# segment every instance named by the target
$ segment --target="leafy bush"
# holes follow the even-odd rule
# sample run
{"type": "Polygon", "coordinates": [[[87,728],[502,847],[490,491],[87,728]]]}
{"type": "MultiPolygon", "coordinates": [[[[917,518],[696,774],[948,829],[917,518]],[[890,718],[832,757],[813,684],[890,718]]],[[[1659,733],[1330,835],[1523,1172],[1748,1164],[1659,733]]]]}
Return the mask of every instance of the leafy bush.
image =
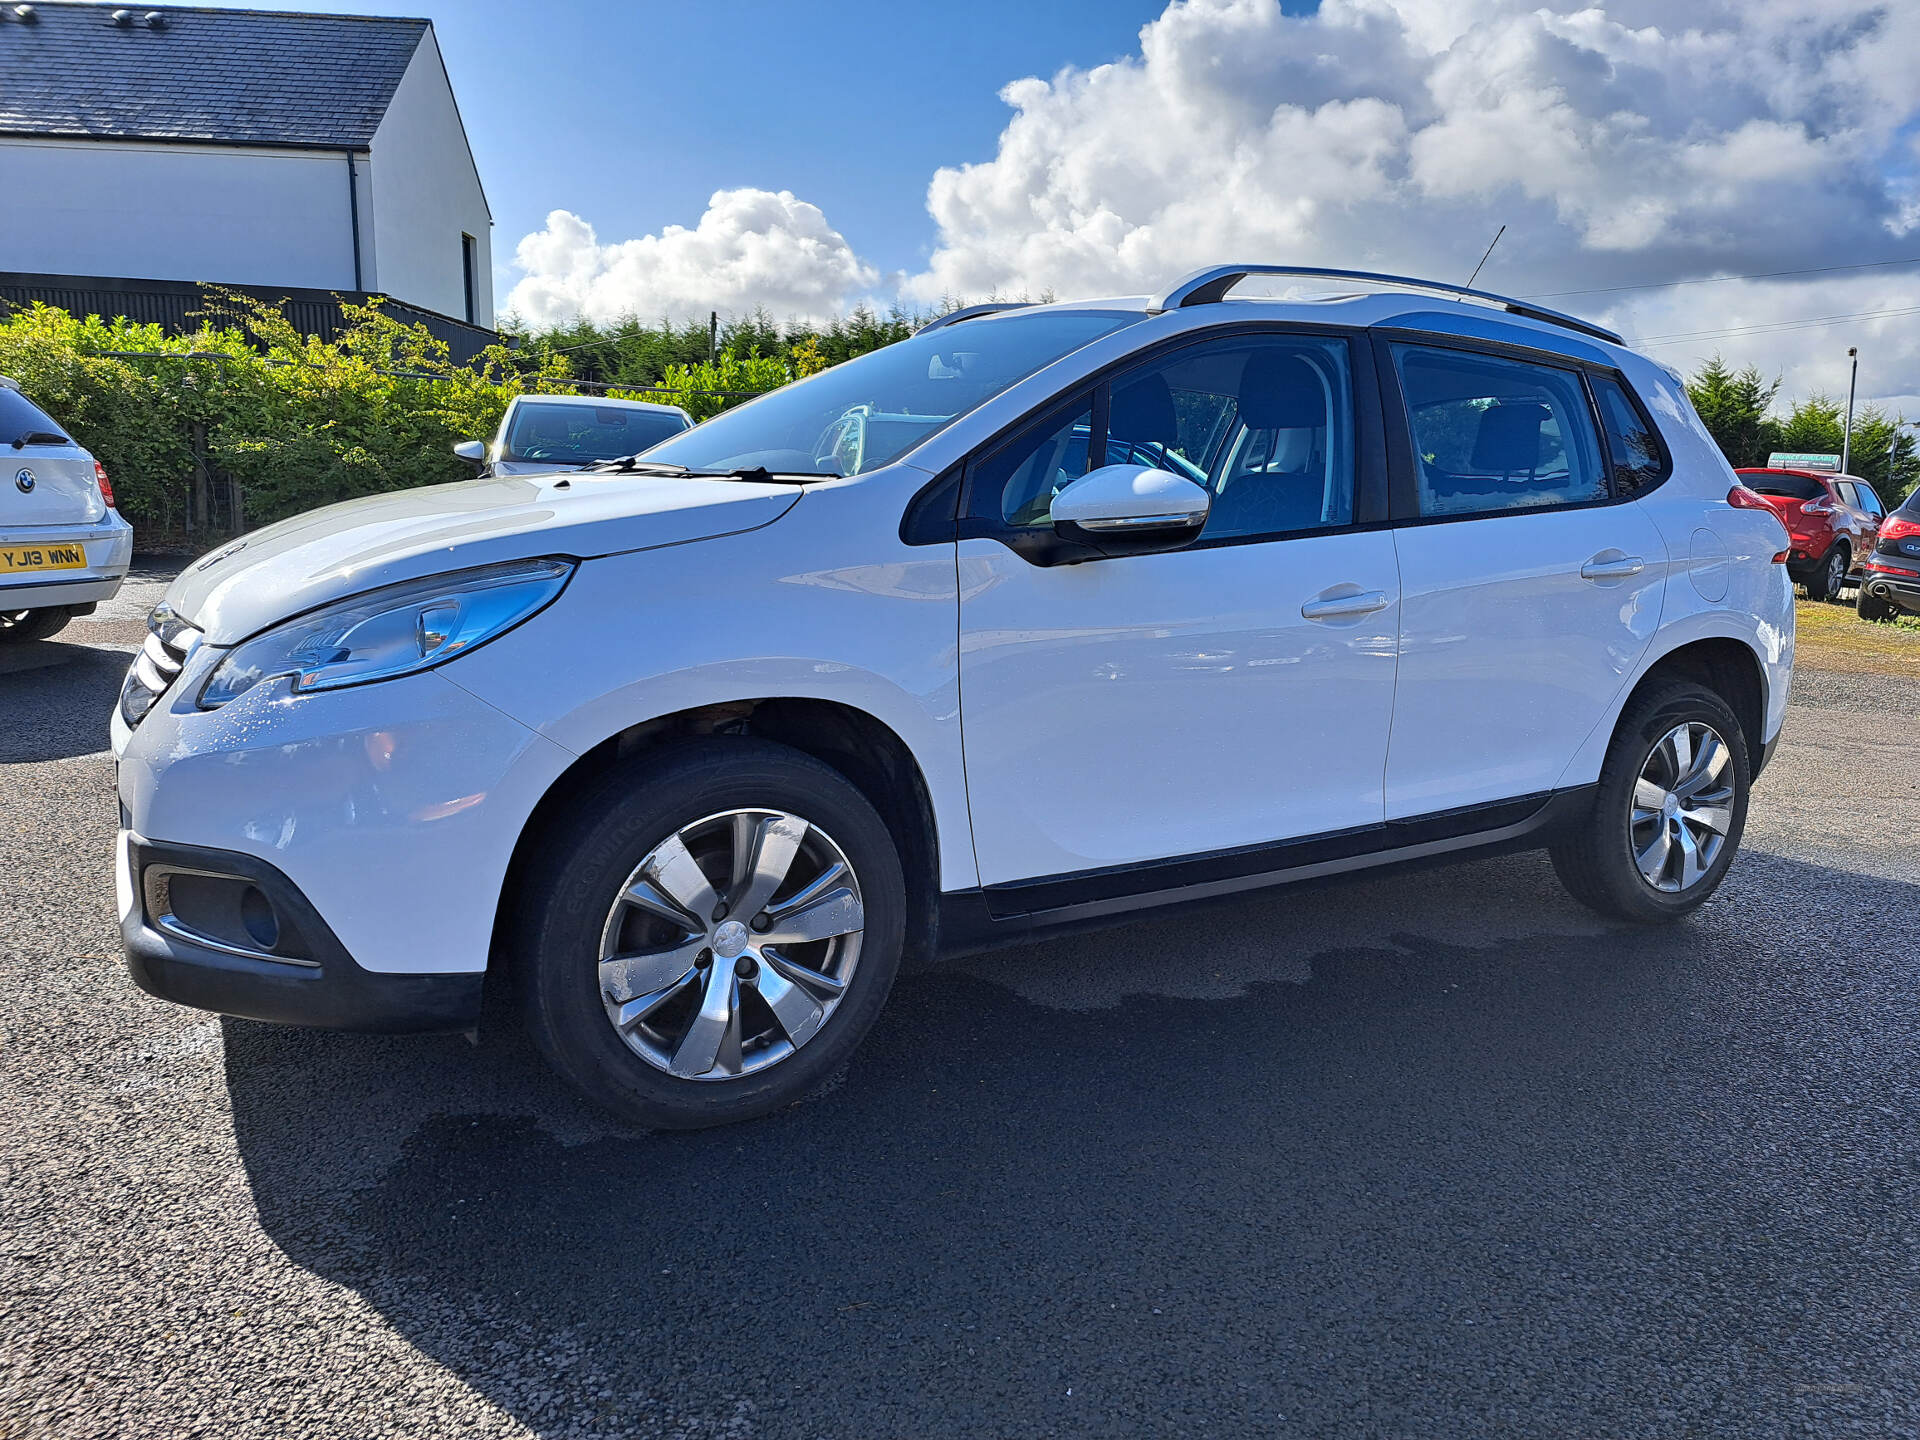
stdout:
{"type": "Polygon", "coordinates": [[[400,324],[375,306],[345,306],[349,325],[333,343],[301,335],[278,310],[243,297],[216,294],[197,332],[182,337],[123,319],[80,318],[41,304],[0,317],[0,372],[13,378],[107,467],[121,509],[149,544],[183,538],[209,539],[204,508],[193,526],[195,491],[217,471],[238,486],[246,525],[263,523],[327,503],[376,492],[468,478],[471,470],[451,452],[454,442],[492,435],[509,400],[520,392],[570,391],[565,357],[548,353],[529,371],[503,346],[490,347],[469,366],[453,364],[447,347],[421,326],[400,324]]]}

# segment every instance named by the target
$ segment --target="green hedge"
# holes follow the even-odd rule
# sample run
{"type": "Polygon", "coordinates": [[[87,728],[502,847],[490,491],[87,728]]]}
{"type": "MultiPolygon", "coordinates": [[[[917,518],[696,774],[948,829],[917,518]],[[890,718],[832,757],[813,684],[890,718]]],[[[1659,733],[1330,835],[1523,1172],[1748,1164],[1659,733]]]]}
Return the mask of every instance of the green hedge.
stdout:
{"type": "MultiPolygon", "coordinates": [[[[0,373],[12,377],[107,468],[121,509],[148,545],[187,538],[197,475],[213,467],[237,484],[248,527],[355,496],[468,478],[472,470],[451,453],[456,441],[492,435],[510,398],[522,392],[569,392],[566,357],[549,353],[529,362],[497,345],[463,366],[423,326],[401,324],[373,306],[345,305],[349,327],[333,342],[301,336],[277,310],[242,297],[216,293],[198,333],[169,337],[159,326],[73,315],[41,304],[0,316],[0,373]]],[[[608,392],[617,396],[682,403],[698,420],[738,400],[705,391],[764,391],[810,371],[804,354],[794,361],[722,355],[719,365],[673,366],[659,390],[608,392]]],[[[196,525],[195,542],[213,538],[196,525]]]]}

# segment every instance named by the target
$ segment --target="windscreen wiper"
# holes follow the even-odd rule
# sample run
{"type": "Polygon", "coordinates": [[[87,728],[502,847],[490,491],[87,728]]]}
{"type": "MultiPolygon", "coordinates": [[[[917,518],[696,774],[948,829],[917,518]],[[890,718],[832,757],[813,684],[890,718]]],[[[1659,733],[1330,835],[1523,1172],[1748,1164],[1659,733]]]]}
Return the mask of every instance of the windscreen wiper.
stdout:
{"type": "Polygon", "coordinates": [[[41,430],[29,430],[12,441],[12,448],[17,450],[31,444],[66,445],[72,443],[68,437],[59,433],[41,430]]]}
{"type": "Polygon", "coordinates": [[[635,455],[596,463],[585,468],[596,472],[615,473],[655,474],[678,477],[730,479],[760,483],[801,484],[811,480],[845,478],[835,472],[771,471],[764,466],[733,468],[696,469],[668,462],[650,461],[635,455]]]}
{"type": "Polygon", "coordinates": [[[696,476],[742,480],[760,483],[803,484],[809,481],[845,478],[835,472],[770,471],[764,466],[726,470],[695,470],[686,473],[696,476]]]}
{"type": "Polygon", "coordinates": [[[607,473],[649,473],[671,475],[686,475],[692,473],[688,467],[667,462],[644,461],[639,453],[594,462],[582,468],[586,470],[607,473]]]}

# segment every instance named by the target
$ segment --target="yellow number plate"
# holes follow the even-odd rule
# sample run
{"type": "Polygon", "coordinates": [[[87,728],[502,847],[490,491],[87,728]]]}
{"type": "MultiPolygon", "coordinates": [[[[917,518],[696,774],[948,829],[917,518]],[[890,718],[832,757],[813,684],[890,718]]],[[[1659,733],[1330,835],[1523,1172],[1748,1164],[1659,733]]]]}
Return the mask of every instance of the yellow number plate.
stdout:
{"type": "Polygon", "coordinates": [[[55,570],[77,570],[86,568],[85,547],[77,543],[34,546],[0,547],[0,577],[10,574],[55,570]]]}

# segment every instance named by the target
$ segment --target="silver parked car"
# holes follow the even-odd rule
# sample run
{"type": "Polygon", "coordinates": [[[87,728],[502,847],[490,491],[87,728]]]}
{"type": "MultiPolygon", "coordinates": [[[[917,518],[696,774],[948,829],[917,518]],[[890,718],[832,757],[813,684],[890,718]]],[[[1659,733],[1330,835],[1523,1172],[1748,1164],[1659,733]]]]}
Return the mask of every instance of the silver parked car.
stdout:
{"type": "Polygon", "coordinates": [[[131,559],[132,528],[117,512],[106,470],[25,394],[16,381],[0,375],[0,456],[5,458],[5,483],[0,485],[0,644],[45,639],[59,632],[74,615],[90,613],[100,601],[112,598],[125,578],[131,559]]]}
{"type": "Polygon", "coordinates": [[[520,395],[511,400],[492,443],[473,439],[454,446],[455,453],[475,465],[483,476],[550,473],[638,454],[690,428],[693,421],[680,407],[621,399],[566,395],[520,395]]]}

